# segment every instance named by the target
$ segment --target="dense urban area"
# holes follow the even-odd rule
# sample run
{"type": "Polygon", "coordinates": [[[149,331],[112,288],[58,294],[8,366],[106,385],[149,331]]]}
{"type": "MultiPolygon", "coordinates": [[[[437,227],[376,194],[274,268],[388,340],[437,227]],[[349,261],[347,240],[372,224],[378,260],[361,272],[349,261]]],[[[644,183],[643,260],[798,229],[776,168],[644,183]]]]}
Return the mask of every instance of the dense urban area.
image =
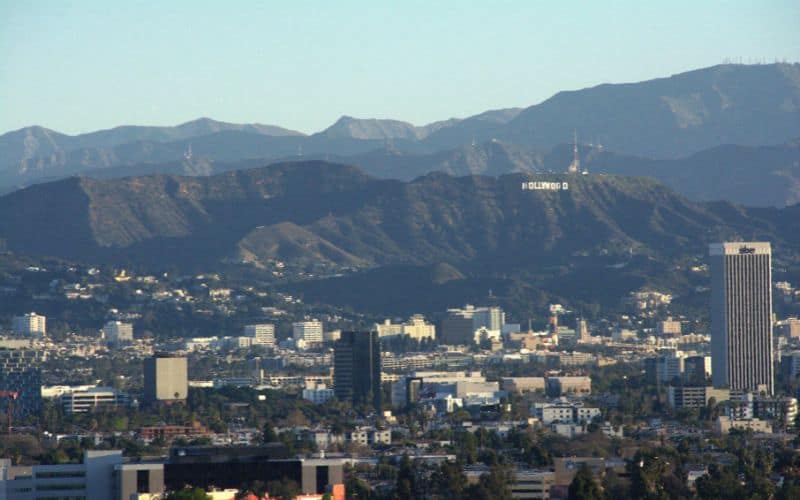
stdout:
{"type": "MultiPolygon", "coordinates": [[[[75,265],[51,259],[33,263],[6,253],[0,273],[0,317],[4,332],[0,345],[0,400],[8,406],[3,418],[2,467],[7,499],[30,491],[58,493],[60,499],[109,487],[121,498],[158,498],[246,497],[308,498],[795,498],[800,494],[797,383],[800,362],[800,290],[791,282],[771,280],[769,265],[760,280],[742,281],[738,290],[750,303],[732,301],[733,307],[761,307],[770,312],[761,318],[768,336],[754,341],[746,357],[727,356],[742,380],[715,376],[709,316],[687,317],[673,311],[673,297],[664,290],[644,289],[630,294],[613,311],[585,314],[554,303],[534,318],[509,317],[489,291],[484,304],[458,305],[429,317],[382,318],[330,306],[309,305],[262,280],[250,282],[241,274],[142,274],[119,268],[75,265]]],[[[736,248],[732,259],[770,258],[768,243],[712,245],[711,253],[691,269],[709,281],[713,298],[715,248],[736,248]]],[[[290,272],[277,260],[266,275],[290,272]]]]}
{"type": "Polygon", "coordinates": [[[252,1],[0,0],[0,500],[799,500],[800,481],[800,1],[654,2],[252,1]]]}

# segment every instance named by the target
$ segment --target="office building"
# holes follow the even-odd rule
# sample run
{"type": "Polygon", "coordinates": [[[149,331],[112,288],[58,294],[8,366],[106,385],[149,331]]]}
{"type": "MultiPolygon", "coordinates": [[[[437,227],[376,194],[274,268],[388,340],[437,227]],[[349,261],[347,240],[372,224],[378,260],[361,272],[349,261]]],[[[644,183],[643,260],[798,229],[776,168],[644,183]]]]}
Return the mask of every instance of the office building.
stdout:
{"type": "Polygon", "coordinates": [[[587,376],[560,376],[558,377],[547,377],[545,380],[545,391],[547,395],[551,397],[572,396],[587,396],[591,394],[591,378],[587,376]]]}
{"type": "Polygon", "coordinates": [[[451,312],[448,316],[442,319],[441,326],[441,343],[447,345],[472,345],[474,341],[474,334],[472,317],[461,313],[451,312]]]}
{"type": "Polygon", "coordinates": [[[436,330],[434,325],[426,322],[424,316],[420,315],[413,315],[407,322],[399,324],[394,324],[388,319],[382,324],[376,324],[375,329],[381,338],[392,336],[407,335],[413,339],[417,340],[430,339],[434,339],[436,335],[436,330]]]}
{"type": "Polygon", "coordinates": [[[532,409],[535,417],[539,419],[543,424],[548,425],[555,422],[566,423],[586,423],[590,422],[601,414],[599,408],[589,407],[585,407],[581,402],[571,402],[565,399],[550,402],[534,403],[532,409]]]}
{"type": "Polygon", "coordinates": [[[769,242],[741,242],[737,243],[720,243],[710,245],[711,283],[712,378],[714,386],[738,390],[774,393],[773,364],[771,251],[769,242]]]}
{"type": "Polygon", "coordinates": [[[64,391],[60,397],[60,402],[65,414],[82,413],[92,411],[96,409],[128,406],[130,403],[130,399],[128,395],[110,387],[90,387],[92,388],[64,391]]]}
{"type": "Polygon", "coordinates": [[[501,333],[505,324],[505,314],[500,307],[478,307],[468,304],[461,308],[448,309],[446,317],[441,322],[441,343],[449,345],[472,345],[475,341],[475,332],[481,329],[501,333]]]}
{"type": "Polygon", "coordinates": [[[712,370],[712,362],[710,356],[700,355],[684,357],[684,363],[683,378],[684,382],[690,385],[697,385],[701,386],[706,385],[707,379],[711,378],[712,370]]]}
{"type": "Polygon", "coordinates": [[[323,341],[323,325],[321,321],[315,320],[299,322],[293,323],[293,337],[296,342],[303,341],[306,345],[313,344],[321,344],[323,341]]]}
{"type": "Polygon", "coordinates": [[[109,321],[104,325],[103,329],[105,336],[107,342],[113,346],[116,347],[131,343],[134,339],[133,334],[133,328],[132,324],[119,321],[109,321]]]}
{"type": "Polygon", "coordinates": [[[120,450],[92,450],[85,452],[83,463],[73,464],[14,466],[8,458],[0,459],[0,500],[68,499],[73,500],[127,500],[143,498],[162,498],[166,492],[180,490],[187,486],[200,488],[207,491],[213,488],[232,490],[231,496],[244,485],[257,481],[269,482],[289,479],[297,483],[300,492],[305,495],[320,495],[337,487],[342,491],[344,459],[291,459],[282,445],[273,444],[258,447],[185,447],[172,449],[167,460],[129,462],[124,459],[120,450]]]}
{"type": "Polygon", "coordinates": [[[46,317],[35,313],[36,312],[32,312],[19,316],[12,317],[12,330],[16,333],[26,335],[31,335],[42,336],[46,335],[46,317]]]}
{"type": "Polygon", "coordinates": [[[333,389],[328,388],[326,384],[319,382],[307,382],[302,392],[302,398],[315,404],[323,404],[335,396],[333,389]]]}
{"type": "Polygon", "coordinates": [[[38,413],[41,408],[41,372],[38,366],[44,356],[41,351],[30,349],[0,349],[0,390],[18,392],[18,397],[12,404],[14,419],[38,413]]]}
{"type": "Polygon", "coordinates": [[[246,325],[244,328],[244,336],[252,338],[252,345],[257,345],[271,347],[275,346],[275,326],[271,324],[262,323],[264,324],[258,324],[246,325]]]}
{"type": "Polygon", "coordinates": [[[670,407],[676,410],[689,409],[697,409],[706,407],[712,399],[717,403],[730,400],[730,391],[726,389],[716,389],[703,385],[701,386],[671,386],[667,388],[667,397],[670,407]]]}
{"type": "Polygon", "coordinates": [[[164,353],[157,353],[156,355],[144,360],[144,382],[143,399],[146,404],[153,404],[159,402],[170,402],[186,400],[188,392],[188,373],[187,358],[174,356],[164,353]]]}
{"type": "Polygon", "coordinates": [[[474,309],[473,318],[473,329],[485,328],[488,330],[497,331],[501,331],[505,323],[505,312],[499,307],[483,307],[474,309]]]}
{"type": "Polygon", "coordinates": [[[342,401],[350,401],[354,405],[371,404],[377,412],[381,410],[381,355],[380,340],[377,332],[359,332],[347,331],[342,333],[341,338],[334,345],[334,391],[338,399],[342,401]]]}
{"type": "Polygon", "coordinates": [[[658,321],[657,326],[657,331],[658,335],[663,336],[677,336],[681,335],[682,331],[682,326],[680,321],[674,320],[670,317],[666,320],[658,321]]]}
{"type": "Polygon", "coordinates": [[[685,359],[682,353],[676,351],[672,351],[657,357],[645,359],[645,369],[646,377],[650,383],[657,384],[667,384],[671,383],[676,379],[680,379],[684,371],[684,363],[685,359]]]}

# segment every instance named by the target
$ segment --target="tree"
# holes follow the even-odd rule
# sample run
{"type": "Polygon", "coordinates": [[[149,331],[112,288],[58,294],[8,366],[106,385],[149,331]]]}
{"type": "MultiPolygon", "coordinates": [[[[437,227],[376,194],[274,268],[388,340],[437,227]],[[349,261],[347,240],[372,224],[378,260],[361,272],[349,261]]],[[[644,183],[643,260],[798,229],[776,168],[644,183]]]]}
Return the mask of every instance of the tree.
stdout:
{"type": "Polygon", "coordinates": [[[510,486],[513,481],[513,476],[507,467],[499,466],[491,468],[490,472],[481,476],[478,483],[470,486],[466,491],[465,497],[471,500],[512,500],[510,486]]]}
{"type": "Polygon", "coordinates": [[[165,500],[211,500],[212,497],[205,492],[202,488],[184,488],[184,489],[171,492],[165,497],[165,500]]]}
{"type": "Polygon", "coordinates": [[[594,478],[593,473],[586,463],[583,463],[575,475],[568,489],[568,500],[603,500],[603,495],[594,478]]]}
{"type": "Polygon", "coordinates": [[[269,492],[270,496],[277,497],[287,500],[292,499],[300,493],[299,485],[293,480],[285,477],[280,480],[275,480],[267,482],[265,490],[269,492]]]}
{"type": "Polygon", "coordinates": [[[437,471],[432,474],[431,479],[431,487],[433,492],[439,499],[446,500],[454,500],[462,498],[467,479],[458,463],[450,462],[444,462],[437,471]]]}
{"type": "Polygon", "coordinates": [[[270,443],[274,442],[279,441],[278,436],[270,422],[266,422],[263,428],[263,439],[264,443],[270,443]]]}

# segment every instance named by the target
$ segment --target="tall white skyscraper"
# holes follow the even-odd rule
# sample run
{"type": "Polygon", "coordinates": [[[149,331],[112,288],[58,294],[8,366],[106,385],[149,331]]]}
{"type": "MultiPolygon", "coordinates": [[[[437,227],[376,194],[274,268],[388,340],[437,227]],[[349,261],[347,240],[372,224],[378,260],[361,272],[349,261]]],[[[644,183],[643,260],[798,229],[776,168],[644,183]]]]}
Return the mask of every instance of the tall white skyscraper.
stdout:
{"type": "Polygon", "coordinates": [[[714,386],[756,392],[765,391],[771,395],[774,390],[773,363],[771,253],[770,242],[730,242],[710,245],[711,285],[712,378],[714,386]]]}

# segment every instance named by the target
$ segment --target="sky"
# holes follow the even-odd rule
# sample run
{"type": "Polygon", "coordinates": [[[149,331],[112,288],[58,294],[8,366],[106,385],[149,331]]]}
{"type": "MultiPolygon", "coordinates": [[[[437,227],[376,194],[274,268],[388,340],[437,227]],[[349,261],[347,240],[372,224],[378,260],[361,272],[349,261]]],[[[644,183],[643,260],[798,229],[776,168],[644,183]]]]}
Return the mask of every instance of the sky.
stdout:
{"type": "Polygon", "coordinates": [[[467,117],[490,109],[531,106],[558,92],[608,83],[641,81],[726,62],[800,61],[800,4],[797,0],[719,1],[483,1],[270,1],[228,0],[114,1],[0,0],[0,133],[36,124],[72,135],[120,125],[173,125],[204,116],[229,122],[274,124],[308,133],[322,130],[344,115],[366,118],[394,118],[419,125],[453,117],[467,117]]]}

